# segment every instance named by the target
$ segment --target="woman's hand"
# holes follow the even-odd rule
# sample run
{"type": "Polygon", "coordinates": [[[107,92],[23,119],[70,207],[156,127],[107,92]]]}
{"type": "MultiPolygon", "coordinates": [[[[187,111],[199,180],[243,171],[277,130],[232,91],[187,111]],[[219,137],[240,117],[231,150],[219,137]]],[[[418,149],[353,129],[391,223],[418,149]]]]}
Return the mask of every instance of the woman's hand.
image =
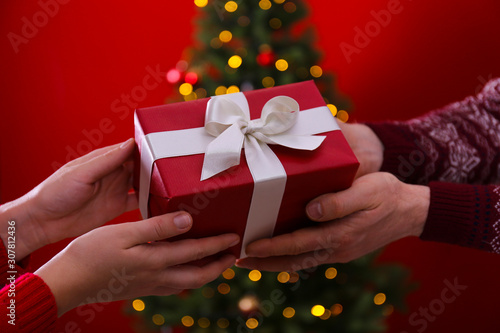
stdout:
{"type": "Polygon", "coordinates": [[[382,143],[375,133],[371,129],[371,128],[363,124],[353,124],[338,122],[343,134],[360,163],[360,166],[356,175],[357,178],[367,174],[379,171],[382,165],[383,159],[383,152],[384,148],[382,143]]]}
{"type": "Polygon", "coordinates": [[[184,233],[190,229],[192,224],[191,216],[183,211],[155,217],[141,221],[100,227],[76,239],[35,273],[41,277],[50,288],[56,300],[59,316],[77,306],[93,302],[107,302],[150,295],[166,295],[175,294],[185,289],[197,288],[215,279],[226,269],[234,264],[236,258],[232,255],[226,255],[218,259],[214,259],[201,268],[188,263],[220,252],[239,243],[239,235],[229,234],[199,239],[182,240],[173,242],[154,242],[184,233]],[[99,299],[105,294],[107,299],[99,299]]]}
{"type": "Polygon", "coordinates": [[[422,233],[428,212],[430,200],[430,191],[428,187],[404,184],[392,175],[385,173],[371,173],[355,180],[351,188],[341,192],[322,195],[309,203],[306,210],[311,219],[322,223],[318,225],[268,239],[259,240],[248,245],[246,252],[249,257],[237,261],[237,266],[254,269],[274,271],[294,271],[326,263],[347,262],[369,253],[391,242],[407,236],[418,236],[422,233]]]}
{"type": "MultiPolygon", "coordinates": [[[[132,172],[133,168],[132,155],[134,147],[134,140],[130,139],[123,143],[99,149],[66,164],[27,194],[13,202],[8,203],[0,208],[0,217],[3,223],[10,219],[16,221],[17,246],[16,251],[18,261],[40,247],[70,237],[78,236],[99,226],[127,211],[137,209],[137,200],[135,194],[128,191],[132,188],[132,172]]],[[[4,240],[6,226],[0,233],[4,240]]]]}

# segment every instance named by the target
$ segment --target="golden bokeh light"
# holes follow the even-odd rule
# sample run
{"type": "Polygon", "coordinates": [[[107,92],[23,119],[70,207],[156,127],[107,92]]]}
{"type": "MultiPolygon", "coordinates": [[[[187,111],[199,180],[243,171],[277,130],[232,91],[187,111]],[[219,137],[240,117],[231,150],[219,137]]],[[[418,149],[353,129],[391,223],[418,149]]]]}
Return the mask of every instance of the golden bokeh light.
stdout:
{"type": "Polygon", "coordinates": [[[253,329],[257,328],[259,324],[258,320],[254,318],[251,318],[246,321],[246,326],[251,329],[253,329]]]}
{"type": "Polygon", "coordinates": [[[267,10],[271,8],[272,4],[269,0],[260,0],[259,5],[260,8],[264,10],[267,10]]]}
{"type": "Polygon", "coordinates": [[[228,64],[230,67],[235,69],[241,66],[242,62],[242,58],[241,57],[237,55],[234,55],[230,57],[228,61],[228,64]]]}
{"type": "Polygon", "coordinates": [[[339,110],[336,116],[339,121],[346,123],[348,121],[349,117],[348,113],[344,110],[339,110]]]}
{"type": "Polygon", "coordinates": [[[334,304],[330,309],[332,315],[336,316],[342,313],[343,309],[343,307],[342,305],[337,303],[338,304],[334,304]]]}
{"type": "Polygon", "coordinates": [[[313,77],[318,78],[322,76],[323,72],[322,68],[319,66],[315,65],[310,68],[310,73],[313,77]]]}
{"type": "Polygon", "coordinates": [[[330,110],[333,116],[336,116],[338,111],[336,106],[332,104],[327,104],[327,106],[330,110]]]}
{"type": "Polygon", "coordinates": [[[273,87],[275,85],[275,81],[272,77],[268,76],[262,79],[262,83],[263,87],[268,88],[273,87]]]}
{"type": "Polygon", "coordinates": [[[275,64],[276,68],[280,71],[284,71],[288,69],[288,63],[287,61],[283,59],[278,59],[275,64]]]}
{"type": "Polygon", "coordinates": [[[210,320],[207,318],[203,317],[198,320],[198,325],[202,328],[208,328],[210,325],[210,320]]]}
{"type": "Polygon", "coordinates": [[[292,13],[296,11],[297,10],[297,6],[292,2],[286,2],[288,3],[284,4],[284,10],[288,13],[292,13]]]}
{"type": "Polygon", "coordinates": [[[325,272],[325,277],[328,279],[334,279],[337,275],[337,270],[333,267],[328,268],[325,272]]]}
{"type": "Polygon", "coordinates": [[[228,94],[240,92],[240,90],[238,86],[233,85],[227,88],[227,92],[226,93],[228,94]]]}
{"type": "Polygon", "coordinates": [[[201,8],[205,7],[208,3],[208,0],[194,0],[194,2],[196,6],[201,8]]]}
{"type": "Polygon", "coordinates": [[[230,42],[232,38],[232,34],[231,32],[227,30],[224,30],[219,33],[219,38],[222,42],[226,43],[230,42]]]}
{"type": "Polygon", "coordinates": [[[261,272],[258,270],[253,270],[249,272],[248,276],[250,280],[256,282],[260,280],[262,276],[261,272]]]}
{"type": "Polygon", "coordinates": [[[215,91],[215,95],[222,95],[226,94],[227,90],[228,89],[224,86],[220,86],[218,87],[217,87],[215,91]]]}
{"type": "Polygon", "coordinates": [[[221,318],[217,320],[217,326],[223,329],[227,328],[228,326],[229,328],[230,323],[228,319],[224,318],[221,318]]]}
{"type": "Polygon", "coordinates": [[[386,299],[386,295],[383,293],[379,293],[374,296],[374,300],[373,300],[376,305],[381,305],[385,303],[386,299]]]}
{"type": "Polygon", "coordinates": [[[145,308],[145,304],[142,300],[138,299],[137,299],[133,301],[132,305],[134,309],[134,310],[139,311],[139,312],[144,310],[145,308]]]}
{"type": "Polygon", "coordinates": [[[186,327],[190,327],[194,325],[194,319],[190,316],[183,316],[181,320],[182,324],[186,327]]]}
{"type": "Polygon", "coordinates": [[[165,322],[165,321],[164,317],[160,314],[155,314],[154,316],[153,314],[152,320],[155,325],[160,326],[164,324],[165,322]]]}
{"type": "Polygon", "coordinates": [[[295,314],[295,309],[291,307],[288,307],[283,310],[283,316],[286,318],[292,318],[295,314]]]}
{"type": "Polygon", "coordinates": [[[282,21],[278,18],[272,18],[269,22],[270,27],[276,30],[282,27],[282,21]]]}
{"type": "Polygon", "coordinates": [[[230,287],[227,283],[222,283],[220,284],[219,284],[217,289],[219,293],[225,295],[229,293],[231,288],[230,287]]]}
{"type": "Polygon", "coordinates": [[[290,278],[290,274],[286,272],[280,272],[277,277],[277,280],[281,283],[286,283],[288,282],[290,278]]]}
{"type": "Polygon", "coordinates": [[[325,312],[326,309],[321,305],[316,305],[312,307],[311,312],[312,315],[318,317],[322,316],[325,312]]]}
{"type": "Polygon", "coordinates": [[[193,86],[189,83],[184,83],[180,85],[179,90],[180,94],[184,96],[186,96],[192,93],[193,91],[193,86]]]}
{"type": "Polygon", "coordinates": [[[236,11],[238,8],[238,4],[234,1],[228,1],[225,5],[224,7],[226,11],[231,12],[231,13],[236,11]]]}
{"type": "Polygon", "coordinates": [[[230,280],[234,278],[235,276],[235,271],[233,269],[229,268],[225,270],[222,274],[222,275],[225,279],[230,280]]]}

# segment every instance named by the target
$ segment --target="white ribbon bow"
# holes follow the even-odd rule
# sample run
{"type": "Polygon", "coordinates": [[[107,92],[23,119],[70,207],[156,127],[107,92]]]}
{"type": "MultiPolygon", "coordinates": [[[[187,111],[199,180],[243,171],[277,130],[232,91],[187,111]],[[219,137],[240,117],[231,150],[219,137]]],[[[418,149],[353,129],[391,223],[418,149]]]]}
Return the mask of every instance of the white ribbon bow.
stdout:
{"type": "Polygon", "coordinates": [[[220,96],[213,98],[208,102],[205,123],[205,131],[216,138],[206,148],[201,180],[207,179],[233,166],[240,164],[241,149],[245,147],[245,156],[249,166],[266,162],[251,157],[265,158],[269,153],[274,154],[270,149],[266,149],[267,144],[275,144],[295,149],[308,150],[314,150],[319,147],[326,137],[310,135],[295,135],[287,133],[297,122],[299,114],[299,105],[294,99],[286,96],[278,96],[271,99],[264,105],[260,119],[250,120],[250,113],[247,99],[241,94],[234,94],[231,98],[220,96]]]}

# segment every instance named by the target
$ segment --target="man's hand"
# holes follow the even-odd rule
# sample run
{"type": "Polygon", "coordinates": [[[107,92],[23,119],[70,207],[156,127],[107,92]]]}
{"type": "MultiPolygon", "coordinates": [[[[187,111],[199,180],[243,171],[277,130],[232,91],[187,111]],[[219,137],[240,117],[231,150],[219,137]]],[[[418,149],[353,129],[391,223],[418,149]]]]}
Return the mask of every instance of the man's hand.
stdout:
{"type": "Polygon", "coordinates": [[[428,187],[404,184],[391,174],[383,173],[371,173],[355,180],[351,188],[341,192],[322,195],[308,204],[307,213],[312,220],[324,223],[272,238],[259,240],[248,245],[246,252],[249,257],[238,261],[236,266],[269,271],[294,271],[326,263],[347,262],[369,253],[391,242],[407,236],[420,236],[427,217],[430,199],[430,191],[428,187]]]}

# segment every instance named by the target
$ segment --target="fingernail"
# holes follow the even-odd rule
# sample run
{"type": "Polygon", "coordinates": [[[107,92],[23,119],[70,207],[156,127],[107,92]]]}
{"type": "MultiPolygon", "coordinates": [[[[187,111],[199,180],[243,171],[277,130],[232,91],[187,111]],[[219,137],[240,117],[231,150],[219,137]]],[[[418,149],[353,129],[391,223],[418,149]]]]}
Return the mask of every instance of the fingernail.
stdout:
{"type": "Polygon", "coordinates": [[[186,213],[182,213],[180,214],[175,216],[173,220],[173,221],[177,228],[182,229],[188,228],[191,224],[191,216],[186,213]]]}
{"type": "Polygon", "coordinates": [[[310,217],[314,219],[318,219],[322,218],[323,214],[323,212],[321,204],[318,202],[314,202],[312,203],[311,203],[307,206],[306,211],[309,216],[310,217]]]}
{"type": "Polygon", "coordinates": [[[131,137],[130,139],[129,139],[121,144],[119,148],[123,149],[127,147],[133,140],[131,137]]]}
{"type": "Polygon", "coordinates": [[[239,236],[235,236],[235,240],[228,246],[230,247],[234,246],[240,243],[240,239],[239,236]]]}

